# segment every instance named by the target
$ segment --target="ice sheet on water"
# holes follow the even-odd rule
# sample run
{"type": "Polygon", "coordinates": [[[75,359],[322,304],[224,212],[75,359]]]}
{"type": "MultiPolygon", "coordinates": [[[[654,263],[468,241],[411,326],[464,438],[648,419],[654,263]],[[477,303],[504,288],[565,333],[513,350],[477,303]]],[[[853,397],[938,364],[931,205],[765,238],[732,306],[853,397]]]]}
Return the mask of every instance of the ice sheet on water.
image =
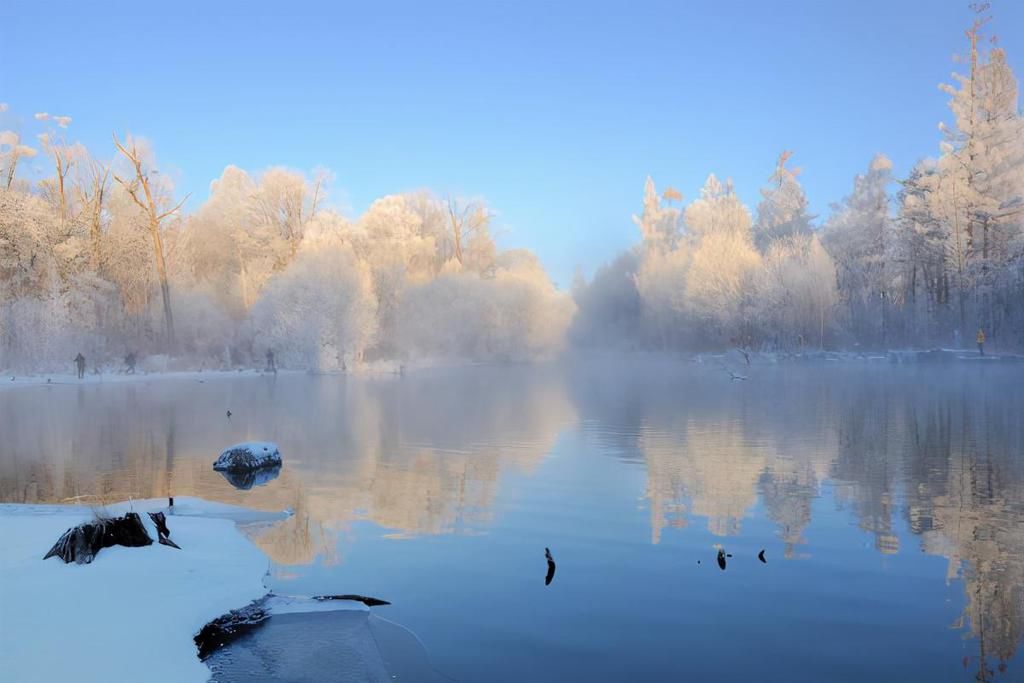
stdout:
{"type": "Polygon", "coordinates": [[[255,680],[284,680],[298,676],[305,680],[328,681],[365,681],[372,683],[399,680],[431,682],[444,680],[432,667],[422,643],[409,630],[376,615],[358,602],[334,601],[340,604],[293,601],[287,604],[279,604],[270,617],[257,628],[212,654],[206,661],[212,672],[212,680],[221,683],[255,680]]]}

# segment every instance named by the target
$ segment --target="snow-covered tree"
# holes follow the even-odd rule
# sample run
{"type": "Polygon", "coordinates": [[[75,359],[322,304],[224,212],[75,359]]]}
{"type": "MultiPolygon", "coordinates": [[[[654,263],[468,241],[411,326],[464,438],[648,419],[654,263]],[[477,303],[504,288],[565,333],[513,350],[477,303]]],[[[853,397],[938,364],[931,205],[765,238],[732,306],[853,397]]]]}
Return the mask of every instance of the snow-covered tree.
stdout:
{"type": "Polygon", "coordinates": [[[37,153],[36,149],[28,145],[23,144],[19,134],[11,130],[0,131],[0,177],[3,181],[5,189],[10,190],[14,182],[18,164],[21,159],[34,157],[37,153]]]}
{"type": "Polygon", "coordinates": [[[342,369],[349,363],[361,360],[363,352],[373,341],[376,334],[376,304],[369,272],[357,259],[351,248],[342,241],[326,241],[301,247],[291,265],[269,281],[252,310],[252,322],[256,346],[260,349],[272,349],[283,365],[327,371],[342,369]]]}
{"type": "Polygon", "coordinates": [[[748,237],[736,231],[722,231],[705,234],[694,249],[686,280],[687,305],[698,328],[699,338],[716,343],[727,343],[729,339],[740,339],[748,335],[751,321],[751,308],[754,301],[754,279],[762,259],[748,237]]]}
{"type": "Polygon", "coordinates": [[[893,262],[896,248],[889,189],[893,182],[891,161],[883,155],[876,155],[872,160],[866,173],[855,178],[853,192],[840,203],[833,206],[833,212],[824,226],[825,243],[836,265],[838,284],[846,307],[851,329],[857,338],[883,344],[887,341],[887,326],[898,270],[893,262]]]}
{"type": "Polygon", "coordinates": [[[769,179],[769,184],[761,190],[762,199],[757,208],[757,219],[754,227],[755,243],[760,250],[764,251],[776,240],[796,235],[807,235],[811,233],[811,221],[813,217],[807,213],[807,199],[797,179],[800,169],[789,169],[786,165],[792,154],[791,150],[780,153],[774,172],[769,179]]]}
{"type": "Polygon", "coordinates": [[[137,141],[130,139],[123,146],[115,137],[114,144],[128,163],[130,172],[123,178],[115,173],[114,178],[145,216],[144,224],[152,241],[158,278],[161,291],[164,329],[169,349],[173,350],[175,343],[174,323],[163,233],[165,221],[178,212],[185,200],[174,204],[170,197],[171,189],[169,182],[159,182],[153,178],[152,162],[146,158],[148,150],[139,147],[137,141]]]}
{"type": "Polygon", "coordinates": [[[669,251],[675,247],[681,231],[680,221],[681,215],[679,209],[671,206],[662,206],[662,202],[657,193],[653,179],[649,175],[645,182],[643,205],[643,211],[639,216],[633,215],[633,221],[640,230],[643,243],[647,249],[663,252],[669,251]]]}
{"type": "Polygon", "coordinates": [[[578,277],[573,287],[573,299],[577,308],[569,334],[571,343],[578,348],[592,347],[620,349],[636,348],[641,342],[642,298],[638,290],[637,278],[640,258],[636,250],[626,250],[610,262],[599,267],[589,282],[578,277]]]}
{"type": "Polygon", "coordinates": [[[800,340],[823,347],[827,333],[835,326],[834,309],[838,301],[836,271],[831,258],[815,235],[805,236],[794,236],[774,242],[764,256],[756,285],[757,318],[767,341],[778,347],[788,347],[800,340]]]}
{"type": "Polygon", "coordinates": [[[685,222],[687,234],[691,239],[698,240],[708,235],[717,234],[730,234],[740,236],[744,239],[749,239],[751,232],[751,219],[749,211],[736,196],[731,179],[723,185],[712,172],[708,177],[701,191],[700,198],[685,208],[685,222]]]}

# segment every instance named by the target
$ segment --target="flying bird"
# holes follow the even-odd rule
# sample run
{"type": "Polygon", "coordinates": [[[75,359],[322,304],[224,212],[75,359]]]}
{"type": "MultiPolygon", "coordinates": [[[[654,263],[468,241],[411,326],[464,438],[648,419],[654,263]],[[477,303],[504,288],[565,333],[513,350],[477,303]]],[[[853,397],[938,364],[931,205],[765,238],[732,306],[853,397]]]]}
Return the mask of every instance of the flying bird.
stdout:
{"type": "Polygon", "coordinates": [[[545,579],[545,585],[549,585],[553,579],[556,569],[556,565],[551,554],[550,549],[546,547],[545,550],[545,555],[547,562],[547,573],[545,579]]]}
{"type": "Polygon", "coordinates": [[[758,554],[758,558],[762,563],[766,563],[767,562],[765,556],[765,551],[763,548],[758,554]]]}

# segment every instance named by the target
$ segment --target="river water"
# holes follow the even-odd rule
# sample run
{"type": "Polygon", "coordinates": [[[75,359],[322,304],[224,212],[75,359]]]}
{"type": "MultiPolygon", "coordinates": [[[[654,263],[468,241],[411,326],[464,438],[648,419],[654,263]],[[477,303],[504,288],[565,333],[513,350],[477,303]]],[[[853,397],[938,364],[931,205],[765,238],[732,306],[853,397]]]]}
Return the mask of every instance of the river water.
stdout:
{"type": "Polygon", "coordinates": [[[131,497],[195,496],[264,509],[294,509],[289,520],[251,533],[271,560],[270,585],[276,592],[307,595],[357,593],[391,601],[374,612],[417,633],[439,673],[460,681],[938,681],[1023,680],[1024,556],[1024,368],[997,365],[920,367],[852,362],[735,367],[747,380],[733,380],[718,366],[661,358],[607,356],[550,365],[423,369],[400,376],[244,375],[206,380],[141,378],[135,382],[21,387],[0,392],[0,502],[114,502],[131,497]],[[276,440],[286,462],[278,477],[247,490],[237,489],[210,466],[223,447],[242,440],[276,440]],[[545,548],[550,548],[557,570],[547,586],[545,548]]]}

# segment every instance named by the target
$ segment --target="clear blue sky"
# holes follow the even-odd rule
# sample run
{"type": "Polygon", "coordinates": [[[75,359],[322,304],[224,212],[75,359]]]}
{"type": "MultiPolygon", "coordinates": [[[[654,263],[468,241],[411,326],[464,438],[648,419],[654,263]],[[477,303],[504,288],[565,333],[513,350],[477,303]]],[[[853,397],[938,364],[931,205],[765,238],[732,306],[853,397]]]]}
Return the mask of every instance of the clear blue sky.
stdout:
{"type": "MultiPolygon", "coordinates": [[[[752,208],[780,150],[793,149],[812,208],[819,215],[848,191],[853,178],[877,151],[889,154],[901,175],[917,160],[938,150],[937,122],[950,116],[937,86],[955,67],[950,57],[965,48],[963,30],[971,19],[966,0],[865,0],[690,2],[337,2],[82,2],[0,1],[0,101],[11,105],[0,127],[35,131],[34,111],[71,115],[70,136],[105,153],[112,131],[137,133],[153,140],[162,170],[175,172],[181,191],[194,192],[193,207],[207,194],[209,184],[229,162],[256,171],[275,164],[305,169],[326,165],[336,173],[340,202],[356,213],[383,194],[427,187],[442,193],[484,197],[498,214],[502,245],[533,247],[561,286],[567,286],[577,264],[588,272],[638,238],[629,216],[638,209],[647,174],[693,198],[709,172],[733,177],[741,196],[752,208]]],[[[1024,71],[1024,1],[995,0],[991,31],[999,36],[1019,77],[1024,71]]]]}

